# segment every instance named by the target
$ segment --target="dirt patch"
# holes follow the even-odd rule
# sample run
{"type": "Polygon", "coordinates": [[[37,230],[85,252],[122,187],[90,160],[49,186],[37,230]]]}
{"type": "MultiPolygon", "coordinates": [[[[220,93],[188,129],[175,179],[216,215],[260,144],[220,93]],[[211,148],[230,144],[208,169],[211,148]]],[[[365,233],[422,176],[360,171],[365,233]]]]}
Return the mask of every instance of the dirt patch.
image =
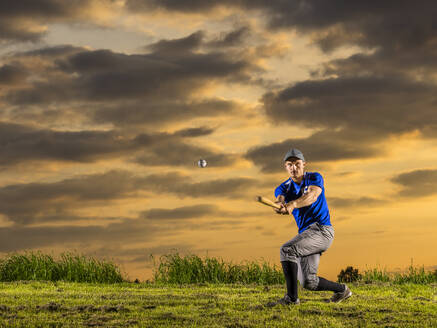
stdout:
{"type": "Polygon", "coordinates": [[[174,313],[170,312],[166,312],[154,317],[159,320],[165,320],[180,321],[184,321],[191,320],[184,317],[175,315],[174,313]]]}
{"type": "Polygon", "coordinates": [[[98,308],[93,305],[79,305],[69,308],[74,312],[94,312],[100,309],[98,309],[98,308]]]}
{"type": "Polygon", "coordinates": [[[256,306],[251,306],[247,309],[252,310],[258,311],[263,310],[264,310],[265,307],[262,305],[254,305],[256,306]]]}
{"type": "Polygon", "coordinates": [[[208,299],[217,299],[218,297],[217,295],[211,294],[201,293],[199,294],[195,294],[191,297],[197,299],[199,298],[208,299]]]}
{"type": "Polygon", "coordinates": [[[210,317],[222,317],[226,315],[226,313],[224,312],[219,312],[215,313],[212,313],[211,312],[210,317]]]}
{"type": "Polygon", "coordinates": [[[272,320],[279,320],[283,318],[279,315],[277,314],[276,314],[272,316],[271,319],[272,320]]]}
{"type": "Polygon", "coordinates": [[[96,327],[101,326],[105,327],[107,326],[107,322],[111,320],[111,318],[102,316],[95,316],[97,317],[93,317],[89,320],[83,323],[84,326],[92,327],[96,327]]]}
{"type": "Polygon", "coordinates": [[[50,303],[43,305],[37,305],[36,308],[37,311],[43,310],[44,311],[54,312],[63,310],[63,309],[62,305],[54,302],[50,302],[50,303]]]}
{"type": "Polygon", "coordinates": [[[226,328],[249,328],[249,326],[236,322],[237,323],[233,323],[226,325],[226,328]]]}
{"type": "Polygon", "coordinates": [[[8,312],[10,311],[10,307],[9,307],[5,305],[0,305],[0,311],[4,312],[8,312]]]}
{"type": "Polygon", "coordinates": [[[416,300],[426,301],[430,302],[432,300],[421,296],[418,297],[414,297],[413,299],[416,300]]]}
{"type": "Polygon", "coordinates": [[[300,309],[299,312],[303,314],[320,315],[324,313],[324,312],[318,309],[300,309]]]}
{"type": "Polygon", "coordinates": [[[101,311],[104,312],[108,313],[109,312],[127,312],[130,310],[126,308],[125,309],[124,305],[109,306],[105,305],[100,308],[101,311]]]}

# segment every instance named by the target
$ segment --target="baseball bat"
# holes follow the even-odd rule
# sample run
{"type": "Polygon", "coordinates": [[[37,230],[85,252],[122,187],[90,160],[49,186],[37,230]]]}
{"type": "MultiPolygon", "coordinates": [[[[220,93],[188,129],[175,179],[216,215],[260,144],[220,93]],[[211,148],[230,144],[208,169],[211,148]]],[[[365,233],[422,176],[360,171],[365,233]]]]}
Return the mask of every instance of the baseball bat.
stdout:
{"type": "Polygon", "coordinates": [[[258,202],[271,207],[279,209],[281,208],[281,205],[276,203],[275,203],[269,199],[265,197],[261,196],[256,196],[255,200],[258,202]]]}

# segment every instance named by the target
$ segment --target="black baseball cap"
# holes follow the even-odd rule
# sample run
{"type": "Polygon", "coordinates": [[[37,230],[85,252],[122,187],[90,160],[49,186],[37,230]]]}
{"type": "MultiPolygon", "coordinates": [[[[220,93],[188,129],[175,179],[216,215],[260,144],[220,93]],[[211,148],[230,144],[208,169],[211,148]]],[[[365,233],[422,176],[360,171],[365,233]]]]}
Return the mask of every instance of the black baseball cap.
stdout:
{"type": "Polygon", "coordinates": [[[284,163],[288,158],[293,157],[300,159],[305,162],[305,159],[301,151],[293,148],[294,149],[291,149],[285,154],[284,159],[284,163]]]}

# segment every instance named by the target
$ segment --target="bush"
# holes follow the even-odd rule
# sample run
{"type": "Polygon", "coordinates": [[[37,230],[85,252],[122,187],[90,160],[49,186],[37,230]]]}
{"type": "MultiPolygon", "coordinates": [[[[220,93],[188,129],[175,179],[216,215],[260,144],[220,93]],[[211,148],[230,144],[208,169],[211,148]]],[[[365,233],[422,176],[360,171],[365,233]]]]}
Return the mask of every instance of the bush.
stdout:
{"type": "Polygon", "coordinates": [[[357,281],[361,279],[361,274],[359,274],[358,269],[354,269],[352,266],[348,266],[345,270],[342,269],[340,273],[337,277],[338,277],[338,282],[353,282],[357,281]]]}

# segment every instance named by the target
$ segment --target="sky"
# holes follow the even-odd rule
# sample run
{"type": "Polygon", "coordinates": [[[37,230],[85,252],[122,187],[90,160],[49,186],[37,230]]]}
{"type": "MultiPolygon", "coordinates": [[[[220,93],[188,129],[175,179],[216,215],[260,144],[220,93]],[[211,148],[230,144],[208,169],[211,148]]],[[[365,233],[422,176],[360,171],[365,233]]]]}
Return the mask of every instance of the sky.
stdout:
{"type": "Polygon", "coordinates": [[[69,250],[116,262],[131,279],[151,279],[155,261],[164,254],[175,253],[218,257],[234,263],[263,260],[279,266],[279,247],[298,233],[293,216],[283,216],[254,201],[256,195],[274,198],[274,188],[288,178],[281,159],[290,148],[300,148],[307,161],[307,171],[322,173],[335,236],[334,243],[321,257],[319,275],[333,280],[347,265],[363,270],[377,267],[396,272],[412,264],[436,269],[437,229],[437,46],[437,5],[434,1],[252,0],[79,0],[70,2],[58,0],[1,0],[0,13],[0,254],[38,250],[56,255],[69,250]],[[208,161],[206,169],[196,166],[200,157],[208,161]]]}

